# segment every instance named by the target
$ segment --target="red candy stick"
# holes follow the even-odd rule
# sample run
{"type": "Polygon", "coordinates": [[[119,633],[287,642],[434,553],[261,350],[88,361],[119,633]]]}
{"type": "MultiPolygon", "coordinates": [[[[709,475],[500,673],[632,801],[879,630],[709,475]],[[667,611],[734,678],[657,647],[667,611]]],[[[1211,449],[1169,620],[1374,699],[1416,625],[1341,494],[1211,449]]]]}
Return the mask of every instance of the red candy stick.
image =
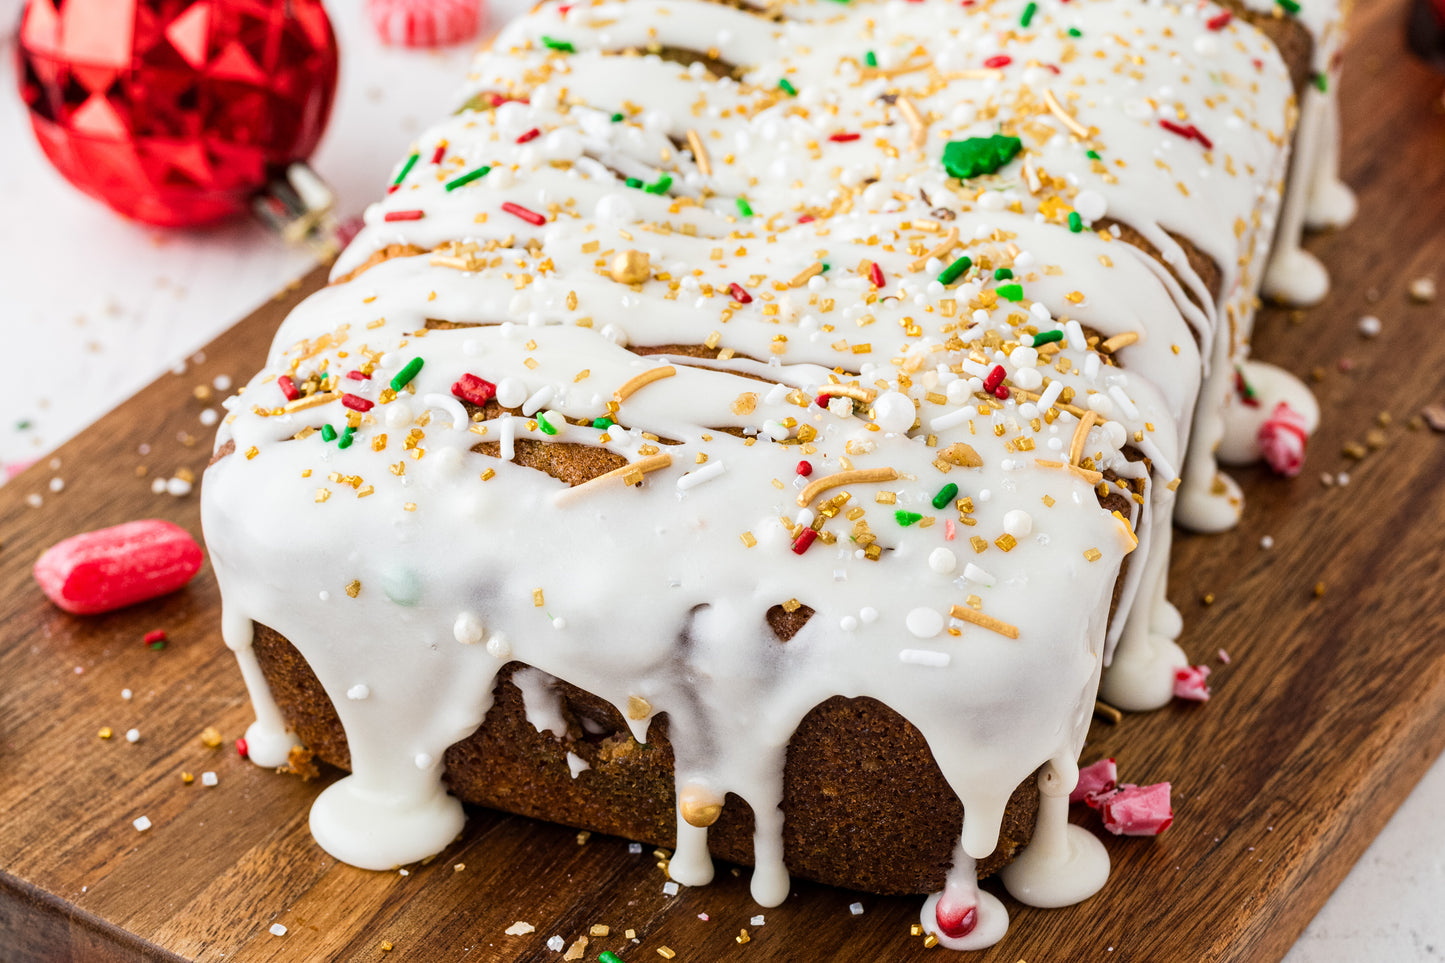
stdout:
{"type": "Polygon", "coordinates": [[[1000,365],[995,365],[989,372],[984,380],[983,385],[985,391],[992,393],[1001,385],[1006,375],[1005,369],[1000,365]]]}
{"type": "Polygon", "coordinates": [[[870,265],[869,275],[871,283],[877,288],[881,288],[885,286],[886,282],[881,266],[875,262],[870,265]]]}
{"type": "Polygon", "coordinates": [[[343,393],[341,401],[346,408],[360,412],[367,412],[374,406],[374,402],[351,393],[343,393]]]}
{"type": "Polygon", "coordinates": [[[800,555],[804,554],[817,537],[817,532],[811,528],[804,528],[799,534],[793,543],[792,550],[795,554],[800,555]]]}
{"type": "Polygon", "coordinates": [[[1004,53],[990,57],[984,61],[984,67],[991,69],[1000,69],[1009,65],[1012,63],[1012,58],[1004,53]]]}
{"type": "Polygon", "coordinates": [[[383,219],[387,222],[408,221],[420,220],[425,216],[422,210],[414,209],[412,210],[398,210],[386,212],[383,219]]]}
{"type": "Polygon", "coordinates": [[[729,284],[728,290],[734,300],[741,304],[751,303],[753,299],[751,295],[740,285],[735,282],[729,284]]]}
{"type": "Polygon", "coordinates": [[[35,563],[33,575],[48,598],[61,609],[74,614],[96,614],[111,611],[170,593],[184,586],[199,570],[203,557],[201,549],[187,531],[173,524],[158,519],[132,522],[71,537],[47,549],[35,563]]]}
{"type": "Polygon", "coordinates": [[[466,373],[451,387],[452,395],[482,407],[496,395],[496,385],[472,374],[466,373]]]}
{"type": "Polygon", "coordinates": [[[1207,28],[1212,31],[1218,31],[1223,29],[1232,20],[1232,15],[1230,11],[1226,10],[1206,20],[1205,24],[1207,28]]]}

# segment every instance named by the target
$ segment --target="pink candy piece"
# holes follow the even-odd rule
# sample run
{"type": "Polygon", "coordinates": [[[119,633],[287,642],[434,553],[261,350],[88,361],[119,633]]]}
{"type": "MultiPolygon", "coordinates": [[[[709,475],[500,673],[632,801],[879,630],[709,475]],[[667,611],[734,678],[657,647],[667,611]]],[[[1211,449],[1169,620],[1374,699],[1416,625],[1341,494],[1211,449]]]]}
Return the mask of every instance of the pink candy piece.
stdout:
{"type": "Polygon", "coordinates": [[[1140,836],[1152,836],[1160,834],[1172,824],[1173,814],[1170,799],[1170,784],[1166,782],[1143,787],[1130,785],[1124,786],[1100,800],[1100,812],[1106,829],[1117,835],[1140,836]]]}
{"type": "Polygon", "coordinates": [[[187,531],[163,520],[143,520],[73,536],[47,549],[36,562],[32,573],[47,597],[56,605],[69,613],[85,615],[107,612],[167,594],[184,586],[200,569],[204,553],[187,531]]]}
{"type": "Polygon", "coordinates": [[[1117,768],[1114,757],[1107,757],[1079,770],[1078,782],[1069,797],[1070,804],[1083,801],[1094,808],[1098,808],[1094,798],[1115,790],[1118,780],[1117,768]]]}
{"type": "Polygon", "coordinates": [[[1259,429],[1257,439],[1262,456],[1271,469],[1278,474],[1290,477],[1298,475],[1302,467],[1309,434],[1304,418],[1285,402],[1280,402],[1259,429]]]}
{"type": "Polygon", "coordinates": [[[368,0],[368,13],[373,26],[383,42],[392,45],[415,47],[432,47],[458,43],[473,38],[479,31],[481,20],[480,0],[368,0]]]}
{"type": "Polygon", "coordinates": [[[1206,680],[1212,671],[1205,665],[1181,667],[1175,670],[1173,694],[1177,698],[1201,702],[1209,700],[1211,694],[1206,680]]]}

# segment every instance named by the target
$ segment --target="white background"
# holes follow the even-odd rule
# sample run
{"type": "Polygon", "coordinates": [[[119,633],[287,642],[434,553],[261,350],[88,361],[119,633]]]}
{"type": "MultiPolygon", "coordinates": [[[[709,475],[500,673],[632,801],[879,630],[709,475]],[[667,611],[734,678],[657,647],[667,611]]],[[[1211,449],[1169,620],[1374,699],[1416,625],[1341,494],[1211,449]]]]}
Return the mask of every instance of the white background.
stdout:
{"type": "MultiPolygon", "coordinates": [[[[240,318],[311,263],[305,252],[288,248],[262,228],[245,222],[203,232],[168,232],[127,223],[66,184],[48,165],[35,144],[15,88],[14,49],[19,0],[0,0],[0,327],[4,335],[4,402],[0,406],[0,465],[37,459],[240,318]]],[[[1288,963],[1407,963],[1445,958],[1445,762],[1440,760],[1426,777],[1287,957],[1288,963]]],[[[439,115],[465,70],[467,47],[435,52],[396,50],[379,45],[361,14],[360,0],[330,4],[343,55],[341,82],[331,124],[313,165],[338,193],[340,214],[355,214],[380,194],[390,170],[425,124],[439,115]]],[[[493,20],[529,5],[528,0],[508,0],[493,6],[493,20]]]]}

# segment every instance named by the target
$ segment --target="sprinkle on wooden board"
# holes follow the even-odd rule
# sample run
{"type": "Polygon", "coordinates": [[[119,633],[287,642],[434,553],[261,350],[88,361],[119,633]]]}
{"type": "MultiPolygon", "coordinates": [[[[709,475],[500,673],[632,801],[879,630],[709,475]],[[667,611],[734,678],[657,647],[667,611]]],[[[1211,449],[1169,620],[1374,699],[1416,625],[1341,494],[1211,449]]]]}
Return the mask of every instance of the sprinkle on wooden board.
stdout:
{"type": "Polygon", "coordinates": [[[1071,132],[1082,139],[1088,139],[1091,135],[1090,129],[1081,124],[1077,119],[1066,110],[1051,90],[1045,90],[1043,99],[1049,111],[1071,132]]]}
{"type": "Polygon", "coordinates": [[[647,370],[630,379],[613,392],[613,402],[620,403],[642,388],[656,381],[677,375],[676,367],[667,365],[647,370]]]}
{"type": "Polygon", "coordinates": [[[893,481],[900,477],[896,469],[889,467],[846,470],[819,478],[808,484],[798,495],[796,500],[799,507],[806,507],[822,492],[842,485],[893,481]]]}
{"type": "Polygon", "coordinates": [[[625,480],[630,476],[645,474],[668,467],[672,464],[671,455],[664,453],[659,453],[619,467],[580,484],[557,492],[554,498],[554,504],[561,506],[569,503],[586,493],[590,493],[609,484],[615,479],[623,479],[625,484],[631,484],[625,480]]]}
{"type": "Polygon", "coordinates": [[[954,605],[950,609],[950,616],[955,619],[966,622],[984,628],[1011,639],[1019,639],[1019,631],[1016,626],[980,612],[966,606],[954,605]]]}

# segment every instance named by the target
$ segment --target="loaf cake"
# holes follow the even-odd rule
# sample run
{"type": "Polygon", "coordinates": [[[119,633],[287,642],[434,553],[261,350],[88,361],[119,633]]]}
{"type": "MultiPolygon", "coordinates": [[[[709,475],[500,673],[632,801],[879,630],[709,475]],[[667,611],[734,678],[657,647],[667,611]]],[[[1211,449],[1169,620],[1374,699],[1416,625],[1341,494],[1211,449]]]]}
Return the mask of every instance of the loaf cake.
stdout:
{"type": "Polygon", "coordinates": [[[477,59],[455,113],[420,137],[322,289],[283,322],[264,368],[231,400],[203,486],[203,524],[223,599],[223,637],[238,659],[258,718],[245,737],[255,762],[280,766],[296,742],[351,774],[321,792],[310,814],[316,842],[343,861],[379,870],[434,855],[462,830],[464,800],[676,848],[668,872],[685,885],[709,881],[713,856],[752,865],[752,895],[765,906],[787,898],[790,874],[880,892],[931,893],[923,924],[955,948],[989,945],[1007,927],[1007,910],[975,880],[1002,867],[1011,894],[1036,906],[1078,902],[1105,883],[1105,850],[1064,813],[1098,690],[1131,710],[1162,706],[1185,659],[1165,589],[1172,518],[1215,529],[1238,518],[1239,492],[1216,468],[1214,448],[1249,457],[1260,414],[1286,403],[1306,429],[1318,416],[1306,389],[1283,372],[1245,358],[1270,252],[1297,251],[1300,224],[1346,203],[1332,171],[1330,53],[1338,44],[1337,10],[1324,0],[1257,9],[1117,0],[921,2],[631,0],[542,6],[508,26],[477,59]]]}

